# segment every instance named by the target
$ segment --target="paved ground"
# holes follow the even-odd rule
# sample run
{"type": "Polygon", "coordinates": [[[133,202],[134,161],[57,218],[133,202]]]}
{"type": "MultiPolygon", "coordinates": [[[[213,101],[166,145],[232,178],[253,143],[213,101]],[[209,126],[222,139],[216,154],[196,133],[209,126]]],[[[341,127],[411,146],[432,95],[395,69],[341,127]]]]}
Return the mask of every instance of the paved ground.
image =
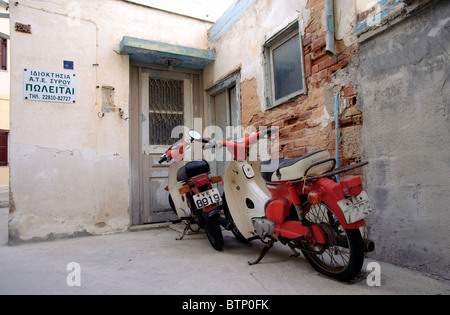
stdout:
{"type": "Polygon", "coordinates": [[[8,207],[9,201],[9,187],[7,186],[0,186],[0,208],[8,207]]]}
{"type": "Polygon", "coordinates": [[[395,294],[423,294],[428,295],[441,294],[450,295],[450,282],[441,282],[406,269],[380,262],[381,278],[381,286],[370,287],[367,283],[366,265],[372,260],[366,260],[362,276],[353,284],[342,283],[325,277],[315,272],[302,256],[298,258],[290,258],[288,248],[278,243],[259,265],[249,266],[246,261],[255,259],[263,243],[243,244],[234,239],[231,233],[225,231],[225,249],[220,253],[210,247],[205,234],[191,235],[180,241],[174,240],[179,234],[175,229],[168,227],[103,236],[94,236],[12,246],[7,246],[7,230],[8,208],[0,208],[0,294],[53,294],[57,295],[86,294],[138,294],[161,295],[240,295],[358,294],[376,295],[395,294]],[[67,280],[77,280],[72,277],[74,269],[66,270],[70,262],[76,262],[80,267],[80,286],[69,286],[67,280]]]}

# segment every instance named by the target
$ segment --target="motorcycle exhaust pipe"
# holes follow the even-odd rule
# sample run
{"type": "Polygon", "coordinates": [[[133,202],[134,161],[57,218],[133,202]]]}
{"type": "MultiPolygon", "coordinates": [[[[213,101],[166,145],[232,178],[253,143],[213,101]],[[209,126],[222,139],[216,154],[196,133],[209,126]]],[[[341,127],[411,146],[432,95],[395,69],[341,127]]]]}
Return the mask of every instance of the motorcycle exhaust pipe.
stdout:
{"type": "Polygon", "coordinates": [[[371,240],[367,239],[363,239],[363,244],[364,252],[366,252],[366,253],[374,251],[375,247],[375,243],[371,240]]]}
{"type": "Polygon", "coordinates": [[[218,221],[219,219],[219,224],[224,228],[227,230],[231,230],[233,227],[233,223],[232,223],[228,220],[225,218],[219,216],[218,221]]]}

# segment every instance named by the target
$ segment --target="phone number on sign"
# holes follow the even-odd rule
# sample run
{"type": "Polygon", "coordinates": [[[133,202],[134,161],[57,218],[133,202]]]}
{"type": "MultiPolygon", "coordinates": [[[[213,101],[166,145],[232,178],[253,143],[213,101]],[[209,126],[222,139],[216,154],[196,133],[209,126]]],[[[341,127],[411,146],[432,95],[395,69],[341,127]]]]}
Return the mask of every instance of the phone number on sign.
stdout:
{"type": "Polygon", "coordinates": [[[71,101],[71,97],[67,96],[62,96],[46,95],[42,95],[42,100],[60,101],[64,101],[67,102],[71,101]]]}

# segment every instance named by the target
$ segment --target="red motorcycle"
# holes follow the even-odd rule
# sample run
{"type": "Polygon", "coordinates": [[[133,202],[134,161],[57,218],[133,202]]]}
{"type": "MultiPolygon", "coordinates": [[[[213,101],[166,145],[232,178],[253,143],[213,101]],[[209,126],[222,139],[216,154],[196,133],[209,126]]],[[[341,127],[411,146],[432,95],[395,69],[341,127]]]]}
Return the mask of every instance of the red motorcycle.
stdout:
{"type": "Polygon", "coordinates": [[[331,158],[328,151],[321,151],[305,156],[286,160],[250,161],[248,157],[249,147],[262,137],[272,133],[272,129],[256,133],[243,139],[217,142],[213,142],[212,146],[223,145],[234,155],[235,160],[230,163],[225,174],[224,196],[225,204],[224,208],[225,216],[235,225],[232,231],[237,238],[243,241],[259,239],[266,244],[257,260],[248,264],[253,265],[259,263],[276,241],[289,246],[295,256],[299,256],[298,248],[307,260],[318,272],[343,281],[351,280],[359,274],[363,265],[364,253],[374,251],[374,242],[362,238],[359,228],[366,224],[364,219],[372,210],[367,194],[363,191],[361,177],[352,176],[337,180],[336,175],[368,164],[362,163],[335,169],[336,161],[331,158]]]}
{"type": "Polygon", "coordinates": [[[182,240],[188,231],[198,232],[204,228],[209,241],[213,248],[220,251],[223,247],[223,237],[221,227],[229,228],[232,224],[220,215],[221,208],[220,204],[222,200],[217,188],[213,188],[213,184],[222,182],[222,176],[210,176],[210,169],[209,165],[205,160],[201,160],[189,162],[185,162],[185,155],[186,151],[194,141],[201,141],[201,135],[192,129],[189,133],[190,139],[179,144],[171,146],[161,157],[159,163],[175,161],[169,166],[169,184],[166,188],[169,192],[169,203],[173,211],[177,214],[179,218],[178,222],[185,222],[186,226],[181,236],[177,240],[182,240]]]}

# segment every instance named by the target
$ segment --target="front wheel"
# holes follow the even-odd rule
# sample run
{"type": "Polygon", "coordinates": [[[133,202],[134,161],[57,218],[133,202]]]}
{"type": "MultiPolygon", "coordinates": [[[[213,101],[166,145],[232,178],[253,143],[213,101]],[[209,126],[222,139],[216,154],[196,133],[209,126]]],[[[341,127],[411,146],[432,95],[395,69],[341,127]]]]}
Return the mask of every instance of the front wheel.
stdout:
{"type": "Polygon", "coordinates": [[[232,227],[231,231],[235,238],[241,242],[245,243],[248,242],[247,240],[240,232],[237,228],[232,217],[230,210],[229,210],[225,195],[225,192],[222,197],[223,201],[223,208],[224,214],[226,219],[232,223],[232,227]]]}
{"type": "Polygon", "coordinates": [[[308,262],[312,265],[315,270],[327,276],[343,281],[349,281],[356,277],[360,272],[363,266],[364,254],[363,241],[359,229],[344,229],[334,215],[331,209],[324,203],[308,206],[309,210],[305,218],[310,222],[319,225],[324,231],[328,240],[328,245],[316,245],[306,242],[300,244],[300,248],[308,262]]]}
{"type": "Polygon", "coordinates": [[[221,227],[219,221],[218,214],[213,215],[212,217],[208,217],[207,213],[203,213],[204,221],[204,228],[209,241],[212,247],[218,251],[221,251],[223,248],[223,244],[224,244],[222,232],[221,227]]]}
{"type": "Polygon", "coordinates": [[[169,198],[168,196],[169,204],[170,206],[175,215],[177,215],[178,216],[173,200],[169,192],[169,198]]]}

